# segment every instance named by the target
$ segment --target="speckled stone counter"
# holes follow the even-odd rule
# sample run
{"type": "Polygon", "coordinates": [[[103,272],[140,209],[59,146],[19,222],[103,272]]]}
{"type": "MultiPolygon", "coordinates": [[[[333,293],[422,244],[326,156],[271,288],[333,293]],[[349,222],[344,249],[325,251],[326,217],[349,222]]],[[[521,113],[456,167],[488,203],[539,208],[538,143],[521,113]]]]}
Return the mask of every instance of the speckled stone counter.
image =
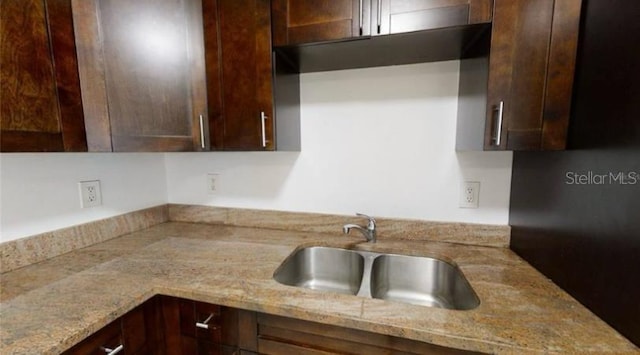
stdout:
{"type": "Polygon", "coordinates": [[[215,225],[170,222],[74,251],[46,261],[2,274],[0,313],[0,354],[56,354],[68,348],[157,293],[408,338],[445,346],[491,353],[521,354],[526,353],[639,353],[637,348],[508,249],[437,242],[383,239],[374,245],[365,243],[357,236],[347,236],[337,233],[302,232],[215,225]],[[367,250],[440,257],[458,264],[481,300],[480,306],[470,311],[455,311],[317,291],[281,285],[272,279],[273,272],[292,251],[303,245],[327,245],[367,250]]]}

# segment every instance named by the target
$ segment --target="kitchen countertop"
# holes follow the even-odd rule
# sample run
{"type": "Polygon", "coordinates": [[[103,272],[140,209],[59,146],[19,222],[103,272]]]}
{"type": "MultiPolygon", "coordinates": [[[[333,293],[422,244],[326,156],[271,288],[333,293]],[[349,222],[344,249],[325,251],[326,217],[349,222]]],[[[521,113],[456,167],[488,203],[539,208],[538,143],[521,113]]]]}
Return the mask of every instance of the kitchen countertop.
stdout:
{"type": "Polygon", "coordinates": [[[358,236],[347,236],[337,233],[302,232],[191,223],[169,222],[72,252],[3,274],[0,280],[0,354],[55,354],[65,350],[156,294],[162,294],[407,338],[455,348],[492,353],[640,353],[636,347],[507,248],[475,246],[442,242],[381,240],[376,244],[368,244],[358,236]],[[281,285],[272,279],[273,272],[292,251],[303,245],[324,245],[414,255],[434,256],[457,263],[480,298],[481,304],[476,309],[464,311],[448,310],[311,290],[281,285]]]}

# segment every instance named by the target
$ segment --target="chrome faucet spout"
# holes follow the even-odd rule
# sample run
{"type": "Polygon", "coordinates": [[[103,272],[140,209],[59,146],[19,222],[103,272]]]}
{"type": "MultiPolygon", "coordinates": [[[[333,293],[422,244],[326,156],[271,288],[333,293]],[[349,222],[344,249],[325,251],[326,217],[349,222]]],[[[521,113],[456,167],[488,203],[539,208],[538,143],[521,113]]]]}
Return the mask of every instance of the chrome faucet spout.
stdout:
{"type": "Polygon", "coordinates": [[[368,219],[368,223],[366,227],[354,224],[347,224],[343,226],[343,233],[349,234],[352,229],[355,229],[362,233],[368,242],[375,243],[377,239],[376,224],[375,219],[371,217],[358,213],[357,212],[357,216],[364,217],[368,219]]]}

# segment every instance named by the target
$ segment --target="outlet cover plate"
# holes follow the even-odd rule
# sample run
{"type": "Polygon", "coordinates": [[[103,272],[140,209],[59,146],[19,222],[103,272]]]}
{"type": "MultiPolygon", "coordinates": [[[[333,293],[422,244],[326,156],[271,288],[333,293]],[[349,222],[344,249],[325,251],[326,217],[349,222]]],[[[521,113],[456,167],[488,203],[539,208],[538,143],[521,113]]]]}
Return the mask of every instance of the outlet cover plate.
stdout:
{"type": "Polygon", "coordinates": [[[220,178],[220,174],[216,173],[208,173],[206,177],[207,189],[208,194],[215,194],[218,192],[219,188],[220,178]]]}
{"type": "Polygon", "coordinates": [[[82,181],[78,183],[79,187],[81,208],[85,208],[98,206],[102,205],[101,191],[100,186],[100,180],[93,180],[91,181],[82,181]]]}
{"type": "Polygon", "coordinates": [[[479,208],[479,202],[480,182],[470,181],[466,181],[461,184],[460,196],[459,203],[459,208],[479,208]]]}

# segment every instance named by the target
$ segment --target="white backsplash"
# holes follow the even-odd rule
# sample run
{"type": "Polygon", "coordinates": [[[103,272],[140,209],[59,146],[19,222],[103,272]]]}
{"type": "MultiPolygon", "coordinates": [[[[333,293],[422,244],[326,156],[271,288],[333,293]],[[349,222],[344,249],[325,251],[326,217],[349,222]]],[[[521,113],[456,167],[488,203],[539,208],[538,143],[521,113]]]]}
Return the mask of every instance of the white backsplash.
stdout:
{"type": "Polygon", "coordinates": [[[455,142],[459,61],[444,62],[303,74],[301,78],[301,127],[302,151],[298,153],[283,152],[227,153],[170,153],[166,155],[168,202],[175,203],[327,213],[351,214],[357,211],[378,216],[507,225],[509,204],[512,152],[454,152],[455,142]],[[462,180],[481,181],[479,209],[462,209],[458,207],[459,185],[462,180]],[[218,173],[218,190],[214,195],[207,193],[206,173],[218,173]]]}

